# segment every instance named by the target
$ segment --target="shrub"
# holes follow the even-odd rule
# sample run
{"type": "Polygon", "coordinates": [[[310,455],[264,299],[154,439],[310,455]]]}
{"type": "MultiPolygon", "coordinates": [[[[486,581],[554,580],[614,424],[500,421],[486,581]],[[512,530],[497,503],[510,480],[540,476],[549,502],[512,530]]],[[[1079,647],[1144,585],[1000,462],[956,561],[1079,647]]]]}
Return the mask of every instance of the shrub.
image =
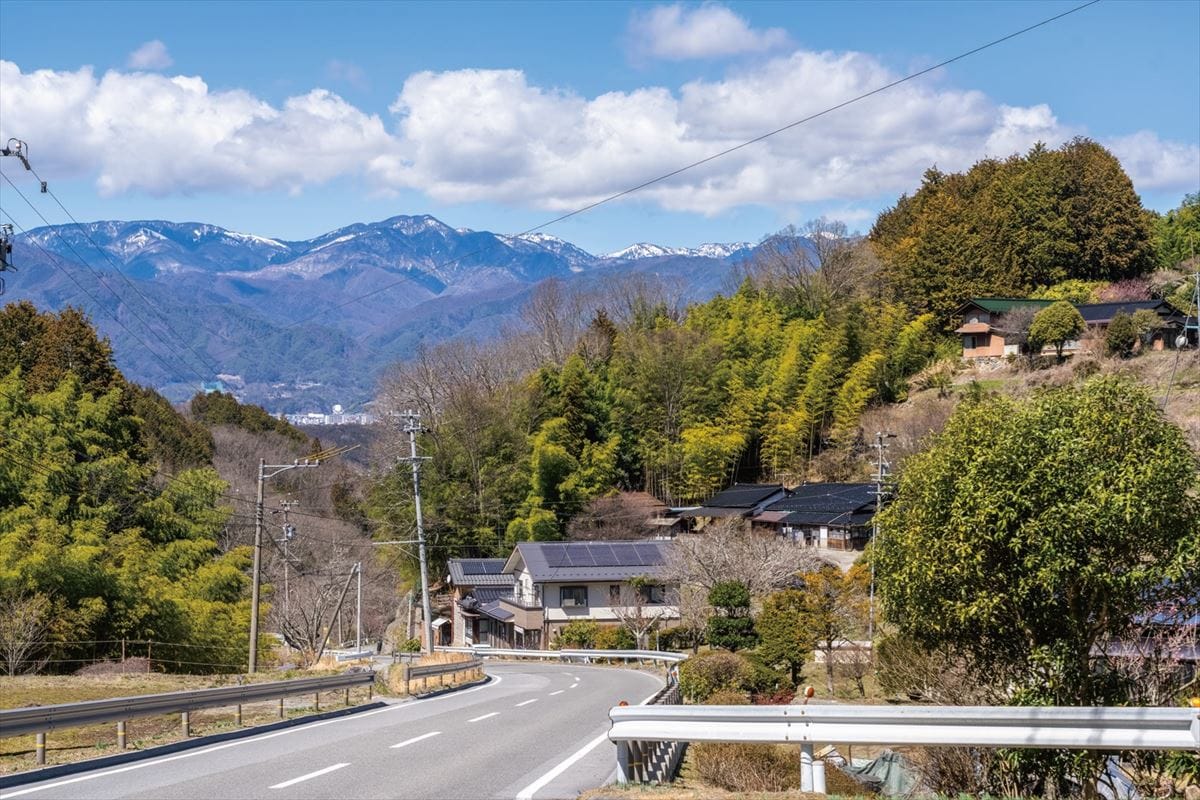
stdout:
{"type": "Polygon", "coordinates": [[[740,688],[750,668],[745,658],[734,653],[717,650],[713,650],[694,655],[681,663],[679,669],[681,691],[685,699],[692,702],[703,702],[718,690],[740,688]]]}
{"type": "Polygon", "coordinates": [[[749,705],[750,701],[744,692],[733,689],[721,689],[710,695],[704,702],[705,705],[749,705]]]}
{"type": "Polygon", "coordinates": [[[1094,360],[1089,359],[1076,362],[1071,369],[1076,379],[1085,380],[1100,372],[1100,365],[1094,360]]]}
{"type": "Polygon", "coordinates": [[[751,699],[754,705],[790,705],[796,696],[796,692],[795,688],[786,686],[769,693],[761,693],[753,695],[751,699]]]}
{"type": "Polygon", "coordinates": [[[558,642],[561,647],[587,649],[595,648],[597,638],[600,632],[600,626],[596,622],[588,620],[576,620],[569,623],[560,630],[558,637],[558,642]]]}
{"type": "Polygon", "coordinates": [[[776,791],[799,787],[799,759],[787,749],[770,744],[712,743],[699,743],[691,746],[697,773],[701,779],[716,787],[735,793],[776,791]]]}
{"type": "Polygon", "coordinates": [[[706,639],[713,647],[723,647],[731,651],[754,646],[757,641],[757,636],[750,613],[750,593],[747,585],[739,581],[724,581],[714,585],[710,591],[708,599],[709,603],[718,613],[708,620],[706,639]]]}
{"type": "Polygon", "coordinates": [[[1111,356],[1125,357],[1131,354],[1138,338],[1138,333],[1131,316],[1124,313],[1118,313],[1112,319],[1105,335],[1105,345],[1106,353],[1111,356]]]}
{"type": "Polygon", "coordinates": [[[636,641],[634,636],[626,627],[602,627],[596,634],[594,643],[597,650],[628,650],[636,648],[636,641]]]}
{"type": "Polygon", "coordinates": [[[400,652],[411,653],[421,652],[421,644],[420,639],[414,637],[406,640],[399,647],[400,652]]]}

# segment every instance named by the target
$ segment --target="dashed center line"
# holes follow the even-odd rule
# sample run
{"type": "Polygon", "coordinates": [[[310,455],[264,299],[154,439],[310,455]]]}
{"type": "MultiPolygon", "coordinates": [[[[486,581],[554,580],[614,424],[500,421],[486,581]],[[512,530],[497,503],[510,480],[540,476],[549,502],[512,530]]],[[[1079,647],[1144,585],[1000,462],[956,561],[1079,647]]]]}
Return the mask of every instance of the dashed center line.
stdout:
{"type": "Polygon", "coordinates": [[[401,748],[406,746],[441,734],[441,731],[434,731],[406,740],[391,746],[391,749],[401,748]]]}
{"type": "Polygon", "coordinates": [[[344,763],[339,763],[290,780],[286,781],[270,786],[271,789],[281,789],[289,787],[293,785],[334,771],[349,766],[348,762],[344,763]]]}
{"type": "Polygon", "coordinates": [[[569,689],[573,689],[577,687],[580,684],[577,682],[568,687],[569,689]]]}
{"type": "Polygon", "coordinates": [[[516,704],[514,707],[520,707],[531,704],[537,702],[538,698],[534,698],[516,704]]]}
{"type": "Polygon", "coordinates": [[[500,712],[493,712],[468,720],[468,722],[472,723],[487,719],[491,717],[498,716],[500,712]]]}
{"type": "Polygon", "coordinates": [[[558,690],[550,693],[550,696],[555,696],[563,693],[566,690],[558,690]]]}

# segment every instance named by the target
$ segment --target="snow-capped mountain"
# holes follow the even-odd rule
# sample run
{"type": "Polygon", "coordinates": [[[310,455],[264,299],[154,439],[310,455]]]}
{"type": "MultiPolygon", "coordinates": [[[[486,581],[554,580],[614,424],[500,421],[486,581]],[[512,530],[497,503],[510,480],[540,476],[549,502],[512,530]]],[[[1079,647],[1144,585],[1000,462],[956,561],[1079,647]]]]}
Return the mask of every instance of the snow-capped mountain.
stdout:
{"type": "Polygon", "coordinates": [[[676,256],[724,259],[752,250],[754,246],[748,242],[728,243],[706,243],[694,248],[673,248],[644,242],[635,244],[621,250],[607,254],[602,258],[613,261],[629,261],[633,260],[676,256]]]}
{"type": "Polygon", "coordinates": [[[9,279],[6,300],[29,299],[56,310],[70,303],[84,306],[100,330],[112,339],[121,368],[134,380],[167,388],[174,397],[191,396],[199,369],[246,376],[246,397],[285,408],[314,399],[309,384],[342,387],[339,402],[370,395],[378,369],[410,352],[413,346],[460,336],[489,337],[513,320],[536,284],[553,277],[594,291],[621,275],[641,274],[674,285],[672,294],[685,301],[704,299],[720,290],[733,264],[753,252],[747,243],[708,244],[686,249],[643,243],[601,257],[545,232],[511,235],[451,227],[427,214],[350,225],[304,241],[282,240],[201,223],[154,220],[99,222],[41,228],[15,238],[14,260],[21,271],[9,279]],[[185,335],[192,350],[204,353],[207,365],[189,364],[175,337],[185,335]],[[120,281],[98,280],[82,261],[102,276],[117,269],[137,284],[136,294],[120,281]]]}

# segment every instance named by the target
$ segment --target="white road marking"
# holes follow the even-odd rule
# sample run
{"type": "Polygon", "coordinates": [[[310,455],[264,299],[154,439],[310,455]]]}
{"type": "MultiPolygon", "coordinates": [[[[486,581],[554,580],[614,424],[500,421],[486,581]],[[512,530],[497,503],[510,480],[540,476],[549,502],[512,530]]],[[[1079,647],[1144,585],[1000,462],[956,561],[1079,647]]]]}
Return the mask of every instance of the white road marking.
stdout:
{"type": "Polygon", "coordinates": [[[531,704],[537,702],[538,698],[534,698],[518,703],[513,707],[520,707],[531,704]]]}
{"type": "Polygon", "coordinates": [[[469,720],[467,721],[472,723],[487,719],[496,716],[498,716],[500,712],[492,712],[469,720]]]}
{"type": "Polygon", "coordinates": [[[577,687],[580,684],[577,682],[568,687],[569,689],[573,689],[577,687]]]}
{"type": "Polygon", "coordinates": [[[607,733],[603,733],[594,739],[542,776],[519,792],[516,796],[516,800],[532,800],[534,794],[560,775],[602,743],[608,741],[607,733]]]}
{"type": "Polygon", "coordinates": [[[434,731],[406,740],[391,746],[391,749],[401,748],[406,746],[441,734],[441,731],[434,731]]]}
{"type": "Polygon", "coordinates": [[[549,696],[555,696],[564,693],[565,690],[558,690],[549,694],[551,695],[549,696]]]}
{"type": "Polygon", "coordinates": [[[129,765],[35,786],[11,792],[0,792],[0,800],[15,797],[94,779],[122,773],[244,745],[263,741],[280,736],[306,731],[323,726],[362,718],[390,711],[414,707],[482,690],[496,685],[503,680],[500,676],[493,675],[488,683],[473,688],[408,703],[391,705],[384,708],[324,721],[300,725],[283,730],[189,751],[184,753],[139,762],[129,765]]]}
{"type": "Polygon", "coordinates": [[[298,783],[312,779],[348,766],[348,762],[344,763],[339,763],[287,781],[270,786],[271,789],[281,789],[286,788],[298,783]]]}

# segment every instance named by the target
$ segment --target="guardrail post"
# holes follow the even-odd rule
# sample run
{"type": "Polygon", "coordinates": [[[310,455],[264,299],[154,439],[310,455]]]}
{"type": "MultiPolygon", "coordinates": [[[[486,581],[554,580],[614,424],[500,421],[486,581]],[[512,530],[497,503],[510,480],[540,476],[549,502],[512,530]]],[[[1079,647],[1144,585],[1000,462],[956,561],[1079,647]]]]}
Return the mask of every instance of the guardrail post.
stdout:
{"type": "Polygon", "coordinates": [[[35,739],[36,763],[40,766],[44,766],[46,762],[46,733],[37,733],[35,739]]]}
{"type": "Polygon", "coordinates": [[[118,749],[123,751],[126,747],[127,738],[126,731],[126,721],[117,721],[117,739],[118,749]]]}
{"type": "Polygon", "coordinates": [[[367,685],[368,697],[367,699],[370,703],[373,699],[373,689],[374,681],[373,681],[367,685]]]}
{"type": "Polygon", "coordinates": [[[815,760],[812,765],[813,785],[813,792],[819,794],[826,794],[826,781],[825,764],[824,760],[815,760]]]}
{"type": "Polygon", "coordinates": [[[242,705],[238,704],[236,707],[235,719],[235,723],[237,727],[241,727],[243,724],[243,720],[242,705]]]}
{"type": "Polygon", "coordinates": [[[346,687],[345,692],[345,705],[350,706],[350,689],[346,687]]]}
{"type": "Polygon", "coordinates": [[[282,696],[279,700],[278,711],[278,715],[281,720],[285,717],[284,699],[282,696]]]}
{"type": "Polygon", "coordinates": [[[405,694],[408,695],[410,694],[410,672],[409,667],[406,663],[403,667],[405,694]]]}
{"type": "Polygon", "coordinates": [[[813,743],[801,743],[800,770],[801,768],[801,784],[800,789],[804,792],[809,792],[813,791],[813,752],[814,748],[813,743]]]}
{"type": "Polygon", "coordinates": [[[616,780],[618,784],[626,784],[631,782],[630,769],[630,753],[629,742],[625,741],[617,741],[617,775],[616,780]]]}
{"type": "Polygon", "coordinates": [[[314,711],[319,711],[320,706],[319,705],[319,691],[314,693],[314,711]]]}
{"type": "Polygon", "coordinates": [[[183,735],[186,738],[190,736],[190,713],[187,711],[183,711],[181,717],[181,724],[183,735]]]}

